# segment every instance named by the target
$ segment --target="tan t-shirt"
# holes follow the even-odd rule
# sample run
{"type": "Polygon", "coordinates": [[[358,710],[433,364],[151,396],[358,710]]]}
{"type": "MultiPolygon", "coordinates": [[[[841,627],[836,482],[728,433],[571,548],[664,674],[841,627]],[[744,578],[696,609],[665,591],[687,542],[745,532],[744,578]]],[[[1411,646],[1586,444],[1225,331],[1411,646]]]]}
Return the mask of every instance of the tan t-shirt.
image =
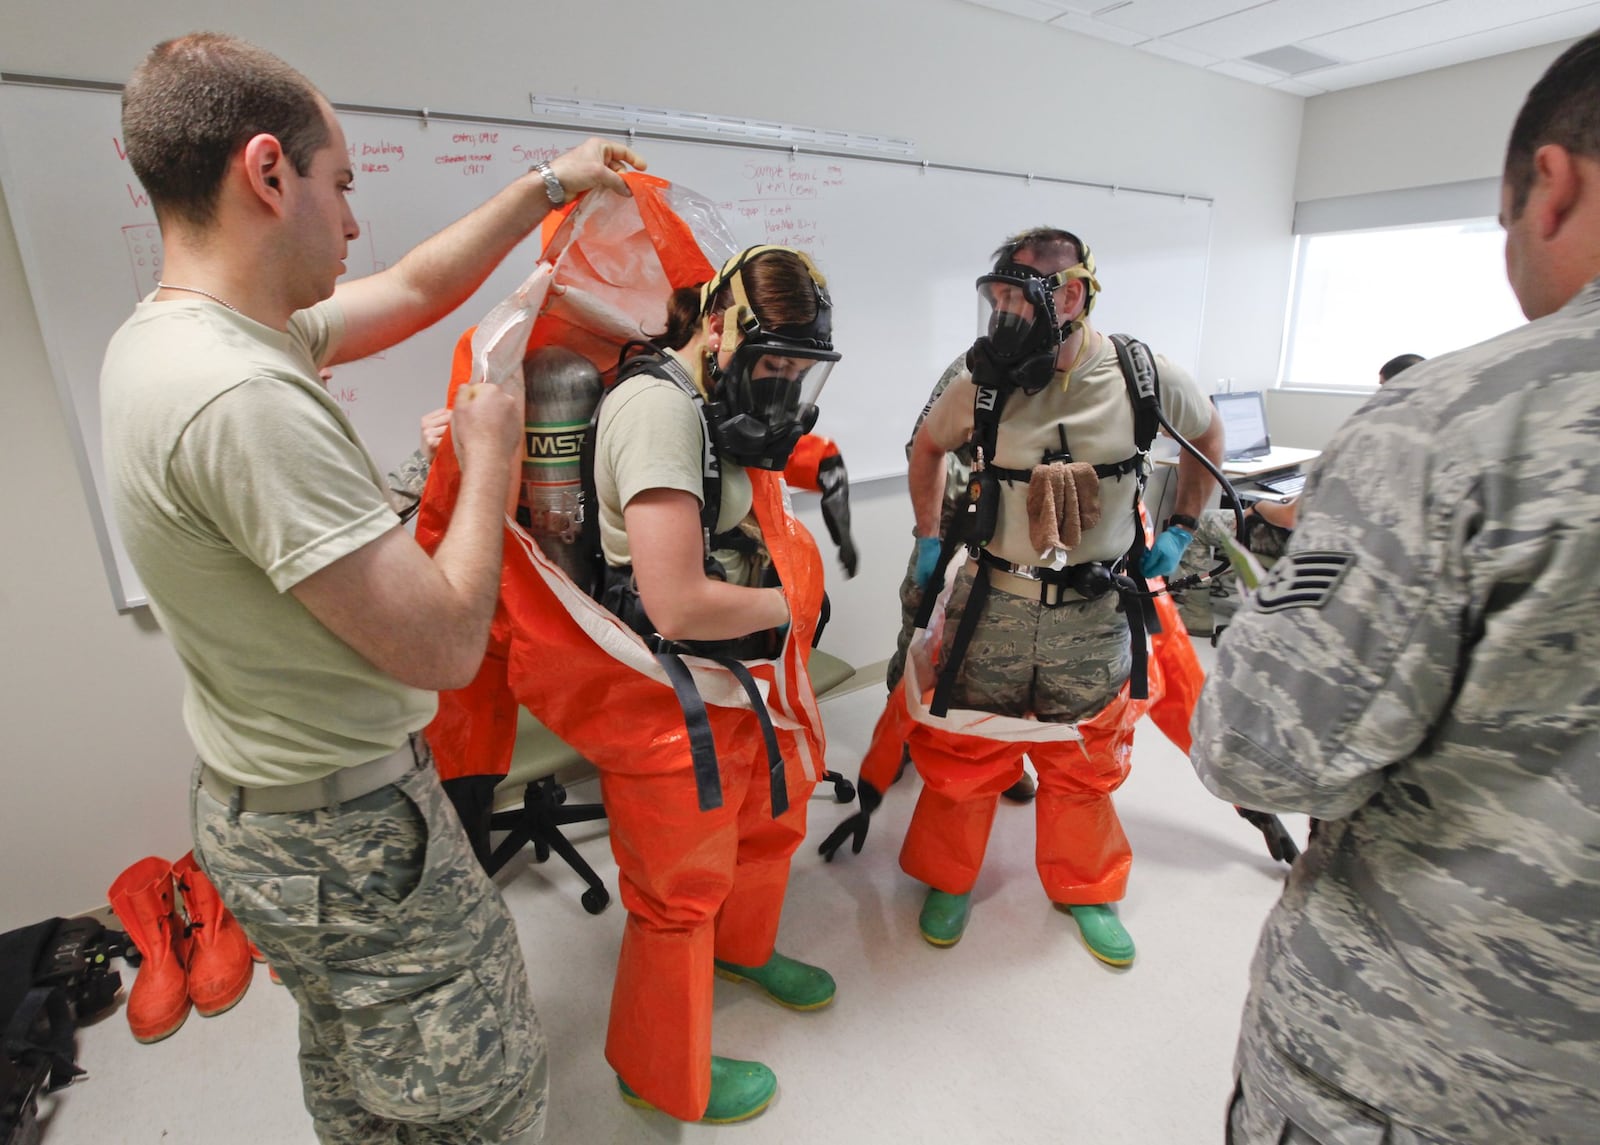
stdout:
{"type": "MultiPolygon", "coordinates": [[[[704,431],[694,400],[671,381],[646,374],[627,379],[603,400],[597,427],[595,479],[600,511],[600,531],[603,551],[608,564],[617,567],[633,563],[623,517],[623,509],[636,496],[649,489],[669,489],[687,492],[703,505],[704,431]]],[[[716,532],[726,532],[740,525],[755,530],[750,479],[742,467],[721,460],[722,489],[716,532]]],[[[730,584],[751,585],[757,569],[744,554],[722,549],[713,554],[726,571],[730,584]]]]}
{"type": "Polygon", "coordinates": [[[113,335],[103,365],[100,391],[104,460],[117,524],[156,614],[187,669],[184,721],[201,757],[229,779],[252,787],[305,781],[388,754],[433,717],[437,698],[380,672],[314,618],[288,590],[311,574],[400,525],[385,496],[384,478],[343,413],[320,385],[317,372],[343,334],[343,314],[331,301],[297,314],[282,333],[207,301],[146,302],[113,335]]]}
{"type": "MultiPolygon", "coordinates": [[[[1063,425],[1073,461],[1101,464],[1120,462],[1135,453],[1133,409],[1111,339],[1097,334],[1091,355],[1069,375],[1060,370],[1040,392],[1032,396],[1016,390],[1007,398],[998,426],[997,465],[1029,472],[1046,453],[1060,450],[1057,425],[1063,425]]],[[[1068,563],[1113,560],[1125,554],[1135,539],[1133,509],[1138,477],[1132,473],[1100,481],[1101,520],[1095,527],[1084,531],[1079,545],[1067,557],[1068,563]]],[[[1027,482],[1001,482],[1000,512],[994,538],[987,547],[995,555],[1013,563],[1036,566],[1050,562],[1030,542],[1026,504],[1027,482]]],[[[1210,425],[1211,405],[1185,370],[1157,354],[1161,406],[1174,427],[1187,438],[1201,433],[1210,425]]],[[[933,441],[949,452],[967,442],[973,433],[975,386],[964,371],[936,401],[925,422],[933,441]]]]}

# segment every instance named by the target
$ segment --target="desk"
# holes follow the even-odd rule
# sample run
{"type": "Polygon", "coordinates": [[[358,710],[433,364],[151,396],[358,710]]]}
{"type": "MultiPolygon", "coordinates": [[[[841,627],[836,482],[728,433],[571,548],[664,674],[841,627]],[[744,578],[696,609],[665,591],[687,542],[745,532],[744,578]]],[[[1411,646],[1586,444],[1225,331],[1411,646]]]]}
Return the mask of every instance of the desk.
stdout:
{"type": "MultiPolygon", "coordinates": [[[[1221,466],[1223,473],[1230,477],[1255,477],[1299,466],[1320,456],[1319,450],[1284,447],[1273,447],[1267,454],[1259,458],[1241,461],[1225,461],[1221,466]]],[[[1154,459],[1155,466],[1176,467],[1181,454],[1154,459]]]]}
{"type": "Polygon", "coordinates": [[[1301,468],[1302,464],[1313,460],[1320,455],[1320,451],[1283,447],[1273,449],[1264,457],[1248,461],[1225,463],[1221,468],[1234,482],[1234,491],[1243,507],[1259,501],[1287,504],[1297,499],[1301,492],[1279,493],[1255,483],[1255,479],[1277,473],[1301,468]]]}
{"type": "Polygon", "coordinates": [[[1252,478],[1299,466],[1320,456],[1320,451],[1287,447],[1273,447],[1265,456],[1249,460],[1224,462],[1221,467],[1224,474],[1230,477],[1252,478]]]}
{"type": "MultiPolygon", "coordinates": [[[[1255,485],[1251,479],[1302,466],[1320,456],[1320,451],[1289,447],[1273,447],[1266,455],[1252,460],[1224,462],[1220,468],[1235,486],[1235,491],[1243,504],[1260,500],[1284,503],[1293,500],[1297,495],[1283,495],[1255,485]]],[[[1165,467],[1177,467],[1177,457],[1157,459],[1155,465],[1165,467]]]]}

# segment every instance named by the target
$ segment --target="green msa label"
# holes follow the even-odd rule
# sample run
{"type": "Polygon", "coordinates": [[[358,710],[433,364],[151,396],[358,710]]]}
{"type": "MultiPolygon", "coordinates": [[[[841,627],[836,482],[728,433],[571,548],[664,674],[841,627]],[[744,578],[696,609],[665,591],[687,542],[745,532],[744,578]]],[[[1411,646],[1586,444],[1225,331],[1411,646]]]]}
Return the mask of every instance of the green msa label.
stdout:
{"type": "Polygon", "coordinates": [[[543,423],[536,425],[525,425],[525,443],[524,464],[541,465],[567,465],[579,460],[587,425],[587,421],[571,423],[543,423]]]}

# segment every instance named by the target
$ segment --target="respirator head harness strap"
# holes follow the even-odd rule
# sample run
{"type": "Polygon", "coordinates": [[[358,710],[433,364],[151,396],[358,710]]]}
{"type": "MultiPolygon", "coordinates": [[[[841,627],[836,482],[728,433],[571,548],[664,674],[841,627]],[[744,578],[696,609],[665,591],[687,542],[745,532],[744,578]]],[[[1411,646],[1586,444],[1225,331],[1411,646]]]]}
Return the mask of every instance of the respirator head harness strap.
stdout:
{"type": "Polygon", "coordinates": [[[781,471],[799,438],[812,429],[818,417],[816,400],[838,355],[833,348],[831,333],[831,302],[824,277],[806,253],[766,244],[749,248],[732,257],[701,291],[701,314],[715,313],[721,297],[731,294],[731,303],[721,310],[723,352],[732,355],[727,366],[720,365],[717,354],[708,355],[707,374],[713,384],[710,395],[711,419],[719,451],[737,465],[781,471]],[[744,279],[744,269],[758,258],[778,252],[798,260],[806,271],[812,295],[811,317],[806,321],[782,325],[763,323],[750,300],[744,279]]]}

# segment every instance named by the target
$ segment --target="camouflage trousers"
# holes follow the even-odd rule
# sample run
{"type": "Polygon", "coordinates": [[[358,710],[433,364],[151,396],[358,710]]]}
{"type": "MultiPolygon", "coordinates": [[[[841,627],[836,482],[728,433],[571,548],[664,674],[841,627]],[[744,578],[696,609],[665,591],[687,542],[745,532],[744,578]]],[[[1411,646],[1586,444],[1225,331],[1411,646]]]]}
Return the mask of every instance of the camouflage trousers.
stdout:
{"type": "Polygon", "coordinates": [[[1237,1056],[1238,1081],[1227,1113],[1225,1145],[1454,1145],[1451,1139],[1397,1124],[1362,1100],[1344,1092],[1277,1053],[1258,1027],[1254,1026],[1248,1007],[1237,1056]]]}
{"type": "MultiPolygon", "coordinates": [[[[953,706],[1055,722],[1073,721],[1097,713],[1115,698],[1132,669],[1130,633],[1114,592],[1092,601],[1068,595],[1065,603],[1055,608],[992,586],[951,692],[953,706]]],[[[974,576],[971,564],[958,574],[945,617],[941,663],[947,662],[950,646],[967,607],[974,576]]]]}
{"type": "Polygon", "coordinates": [[[193,783],[191,810],[196,856],[228,906],[283,980],[300,1009],[300,1064],[306,1102],[319,1140],[327,1144],[535,1142],[543,1136],[548,1084],[546,1043],[533,1008],[516,929],[500,896],[477,862],[423,748],[421,765],[397,782],[334,807],[298,813],[236,813],[193,783]]]}

